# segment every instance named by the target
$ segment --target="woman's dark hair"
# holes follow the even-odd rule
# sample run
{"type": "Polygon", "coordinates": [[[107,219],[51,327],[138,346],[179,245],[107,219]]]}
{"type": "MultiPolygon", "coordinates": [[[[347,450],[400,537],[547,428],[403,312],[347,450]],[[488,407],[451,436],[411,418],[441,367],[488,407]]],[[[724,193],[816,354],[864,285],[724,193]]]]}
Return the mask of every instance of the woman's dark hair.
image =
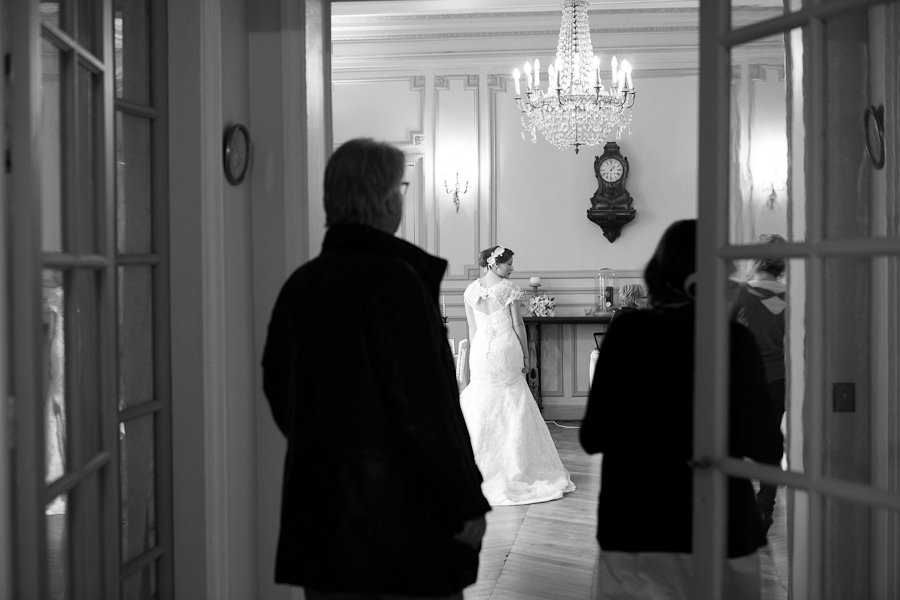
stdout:
{"type": "Polygon", "coordinates": [[[693,277],[696,265],[696,219],[677,221],[668,227],[661,238],[653,256],[646,267],[644,278],[647,285],[651,305],[656,308],[692,300],[695,293],[693,277]]]}
{"type": "MultiPolygon", "coordinates": [[[[488,259],[497,248],[501,248],[501,246],[493,246],[493,247],[483,250],[479,253],[478,262],[479,266],[483,267],[483,268],[488,266],[488,259]]],[[[508,248],[504,248],[503,252],[496,258],[496,262],[501,264],[509,261],[515,253],[508,248]]]]}
{"type": "Polygon", "coordinates": [[[336,150],[330,158],[326,167],[324,179],[324,205],[326,216],[326,227],[341,224],[373,225],[392,211],[392,195],[399,187],[405,171],[405,157],[402,151],[391,145],[368,138],[358,138],[347,141],[336,150]]]}

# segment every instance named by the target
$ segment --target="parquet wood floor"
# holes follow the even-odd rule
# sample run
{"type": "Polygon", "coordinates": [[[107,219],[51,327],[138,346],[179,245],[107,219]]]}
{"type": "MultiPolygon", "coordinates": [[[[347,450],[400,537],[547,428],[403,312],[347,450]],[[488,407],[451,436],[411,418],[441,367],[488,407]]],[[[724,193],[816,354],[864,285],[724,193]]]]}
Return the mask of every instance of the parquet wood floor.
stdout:
{"type": "MultiPolygon", "coordinates": [[[[565,428],[547,423],[562,460],[571,474],[577,490],[556,501],[522,506],[495,507],[487,514],[487,531],[483,542],[477,583],[464,590],[466,600],[588,600],[594,596],[595,572],[599,548],[595,538],[597,501],[600,484],[601,455],[589,456],[580,447],[577,428],[565,428]]],[[[786,600],[787,566],[786,531],[784,520],[784,492],[779,490],[774,523],[770,532],[770,545],[760,551],[762,574],[763,600],[786,600]]],[[[562,422],[566,426],[577,427],[579,422],[562,422]]]]}

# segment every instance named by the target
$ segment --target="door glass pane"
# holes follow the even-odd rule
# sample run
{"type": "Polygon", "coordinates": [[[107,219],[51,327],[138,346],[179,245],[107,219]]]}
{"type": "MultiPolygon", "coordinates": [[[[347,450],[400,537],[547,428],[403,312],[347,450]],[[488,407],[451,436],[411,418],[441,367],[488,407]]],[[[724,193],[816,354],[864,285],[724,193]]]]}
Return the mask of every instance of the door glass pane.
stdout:
{"type": "MultiPolygon", "coordinates": [[[[789,567],[790,561],[788,540],[790,527],[795,520],[790,516],[789,507],[795,504],[792,498],[792,490],[785,489],[782,485],[778,487],[770,526],[764,520],[764,525],[768,527],[766,537],[767,545],[759,550],[761,577],[762,600],[788,600],[787,591],[789,587],[789,567]]],[[[760,482],[754,482],[754,488],[759,492],[760,482]]]]}
{"type": "Polygon", "coordinates": [[[78,229],[78,251],[88,253],[97,253],[102,244],[99,238],[104,201],[102,181],[102,144],[98,140],[98,123],[96,115],[102,114],[102,95],[101,78],[79,63],[76,83],[78,108],[76,150],[74,157],[78,183],[77,196],[74,200],[78,209],[73,217],[77,219],[78,229]]]}
{"type": "MultiPolygon", "coordinates": [[[[805,329],[805,298],[806,266],[804,260],[767,257],[736,260],[732,277],[726,282],[731,318],[749,329],[756,343],[765,381],[764,395],[773,421],[781,430],[784,437],[784,455],[781,461],[781,468],[797,471],[803,471],[803,457],[802,446],[804,438],[803,406],[806,368],[805,329]],[[801,449],[795,453],[790,450],[799,444],[801,449]]],[[[764,236],[757,244],[768,247],[780,241],[764,236]]],[[[747,251],[752,254],[752,245],[747,251]]]]}
{"type": "Polygon", "coordinates": [[[62,75],[63,71],[62,57],[58,48],[46,40],[42,40],[42,90],[42,109],[40,135],[41,173],[42,249],[47,252],[57,252],[63,250],[63,178],[65,174],[61,143],[65,114],[62,109],[63,81],[62,75]]]}
{"type": "Polygon", "coordinates": [[[100,51],[101,41],[102,24],[100,19],[102,14],[102,2],[95,0],[78,0],[76,3],[78,13],[77,18],[77,26],[78,30],[76,38],[78,42],[95,56],[102,58],[102,52],[100,51]]]}
{"type": "Polygon", "coordinates": [[[155,415],[148,415],[120,423],[119,449],[120,457],[121,546],[123,564],[150,549],[156,546],[155,431],[155,415]]]}
{"type": "Polygon", "coordinates": [[[122,582],[122,596],[123,600],[155,600],[159,597],[158,593],[157,572],[157,561],[154,561],[139,572],[132,575],[122,582]]]}
{"type": "Polygon", "coordinates": [[[788,538],[787,497],[782,488],[772,511],[768,512],[764,518],[758,506],[762,497],[766,495],[766,484],[741,478],[728,478],[728,533],[726,549],[728,560],[725,567],[724,599],[757,597],[763,600],[788,600],[789,572],[788,538]]]}
{"type": "Polygon", "coordinates": [[[153,319],[153,278],[152,267],[119,267],[118,327],[119,351],[119,409],[154,400],[153,319]]]}
{"type": "Polygon", "coordinates": [[[825,22],[826,50],[825,72],[828,91],[826,99],[827,138],[825,146],[825,233],[830,238],[896,237],[900,234],[900,225],[890,215],[897,215],[896,178],[897,158],[889,150],[900,134],[900,126],[897,122],[900,111],[891,89],[899,89],[895,55],[900,51],[897,29],[885,25],[885,6],[878,6],[869,9],[846,13],[825,22]],[[877,158],[894,163],[878,169],[877,158]],[[867,120],[867,111],[871,106],[872,110],[867,120]]]}
{"type": "Polygon", "coordinates": [[[138,104],[146,105],[150,103],[150,50],[149,27],[150,17],[146,0],[117,0],[114,4],[116,45],[115,49],[116,71],[116,96],[138,104]]]}
{"type": "Polygon", "coordinates": [[[151,152],[150,121],[144,118],[118,112],[116,126],[117,194],[117,248],[119,253],[147,253],[152,251],[152,210],[151,196],[153,192],[151,178],[152,161],[151,152]]]}
{"type": "Polygon", "coordinates": [[[79,467],[103,449],[102,425],[103,421],[103,410],[101,379],[104,367],[101,363],[103,354],[100,343],[100,274],[93,270],[82,270],[73,272],[68,314],[72,320],[70,328],[68,365],[76,366],[69,379],[73,384],[73,405],[78,404],[78,448],[73,448],[73,460],[80,461],[72,467],[79,467]],[[77,322],[77,331],[71,331],[77,322]]]}
{"type": "Polygon", "coordinates": [[[68,545],[69,532],[67,520],[67,509],[68,499],[66,494],[62,494],[47,506],[45,511],[47,536],[48,584],[49,597],[53,600],[67,600],[70,596],[68,590],[68,581],[71,571],[70,556],[68,545]]]}
{"type": "Polygon", "coordinates": [[[58,27],[63,27],[62,16],[61,18],[62,12],[66,4],[60,0],[55,1],[48,1],[40,2],[40,11],[43,22],[58,27]]]}
{"type": "Polygon", "coordinates": [[[107,524],[115,525],[115,519],[104,518],[104,505],[101,492],[101,480],[107,475],[102,471],[93,474],[80,483],[70,493],[69,513],[70,533],[70,546],[72,553],[73,576],[74,582],[73,589],[78,589],[78,598],[103,598],[104,576],[104,534],[107,524]]]}
{"type": "Polygon", "coordinates": [[[45,480],[49,483],[64,475],[68,464],[66,460],[67,444],[65,366],[65,331],[64,322],[65,306],[64,279],[62,271],[43,270],[43,360],[45,388],[45,480]]]}
{"type": "Polygon", "coordinates": [[[735,47],[732,52],[732,75],[730,113],[730,176],[729,183],[730,243],[735,244],[750,243],[760,232],[776,233],[788,239],[791,210],[791,195],[788,183],[789,169],[788,137],[790,132],[788,98],[789,75],[785,61],[785,35],[781,34],[735,47]]]}
{"type": "Polygon", "coordinates": [[[797,8],[794,4],[799,4],[799,0],[795,2],[785,3],[784,0],[731,0],[731,12],[732,28],[737,29],[758,22],[777,17],[797,8]],[[786,7],[787,4],[791,5],[790,8],[786,7]]]}
{"type": "Polygon", "coordinates": [[[778,574],[779,582],[783,583],[789,595],[785,597],[813,599],[809,593],[810,582],[809,569],[811,552],[816,551],[811,545],[810,534],[810,496],[804,489],[785,488],[784,493],[784,511],[785,517],[783,522],[778,519],[778,509],[776,508],[775,519],[769,531],[769,547],[767,551],[771,554],[775,570],[778,574]]]}
{"type": "Polygon", "coordinates": [[[803,259],[791,259],[786,261],[786,268],[783,280],[787,289],[786,298],[784,352],[785,367],[784,400],[783,406],[776,403],[776,419],[780,415],[780,423],[785,439],[785,454],[782,464],[783,469],[799,472],[805,472],[806,421],[809,417],[809,410],[803,407],[809,400],[806,393],[807,359],[806,341],[808,322],[807,282],[809,277],[807,260],[803,259]]]}

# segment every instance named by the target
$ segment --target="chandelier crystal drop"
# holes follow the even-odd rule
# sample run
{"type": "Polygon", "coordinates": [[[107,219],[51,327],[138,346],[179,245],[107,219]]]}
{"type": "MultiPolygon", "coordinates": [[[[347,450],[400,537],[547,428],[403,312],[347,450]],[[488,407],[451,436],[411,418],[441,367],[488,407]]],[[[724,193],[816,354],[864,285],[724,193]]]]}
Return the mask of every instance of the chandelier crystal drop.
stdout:
{"type": "Polygon", "coordinates": [[[615,129],[616,139],[620,139],[623,130],[630,127],[635,94],[629,62],[625,60],[619,65],[614,55],[611,60],[611,77],[605,86],[600,73],[599,58],[595,57],[592,45],[588,15],[588,0],[564,0],[555,63],[547,66],[547,90],[541,90],[540,60],[535,59],[534,64],[524,63],[525,97],[521,95],[520,73],[518,69],[514,70],[516,101],[522,114],[522,136],[530,132],[532,141],[536,142],[538,129],[548,141],[562,150],[574,147],[577,154],[581,146],[592,146],[602,143],[615,129]]]}

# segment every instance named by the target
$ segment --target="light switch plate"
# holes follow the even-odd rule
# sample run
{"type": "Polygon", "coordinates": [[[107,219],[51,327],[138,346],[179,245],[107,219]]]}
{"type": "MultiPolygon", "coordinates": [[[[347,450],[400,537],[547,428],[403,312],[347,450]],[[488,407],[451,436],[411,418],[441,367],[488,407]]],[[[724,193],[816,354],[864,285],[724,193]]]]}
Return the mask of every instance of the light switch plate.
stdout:
{"type": "Polygon", "coordinates": [[[855,412],[855,383],[851,382],[844,382],[840,383],[833,383],[833,412],[855,412]]]}

